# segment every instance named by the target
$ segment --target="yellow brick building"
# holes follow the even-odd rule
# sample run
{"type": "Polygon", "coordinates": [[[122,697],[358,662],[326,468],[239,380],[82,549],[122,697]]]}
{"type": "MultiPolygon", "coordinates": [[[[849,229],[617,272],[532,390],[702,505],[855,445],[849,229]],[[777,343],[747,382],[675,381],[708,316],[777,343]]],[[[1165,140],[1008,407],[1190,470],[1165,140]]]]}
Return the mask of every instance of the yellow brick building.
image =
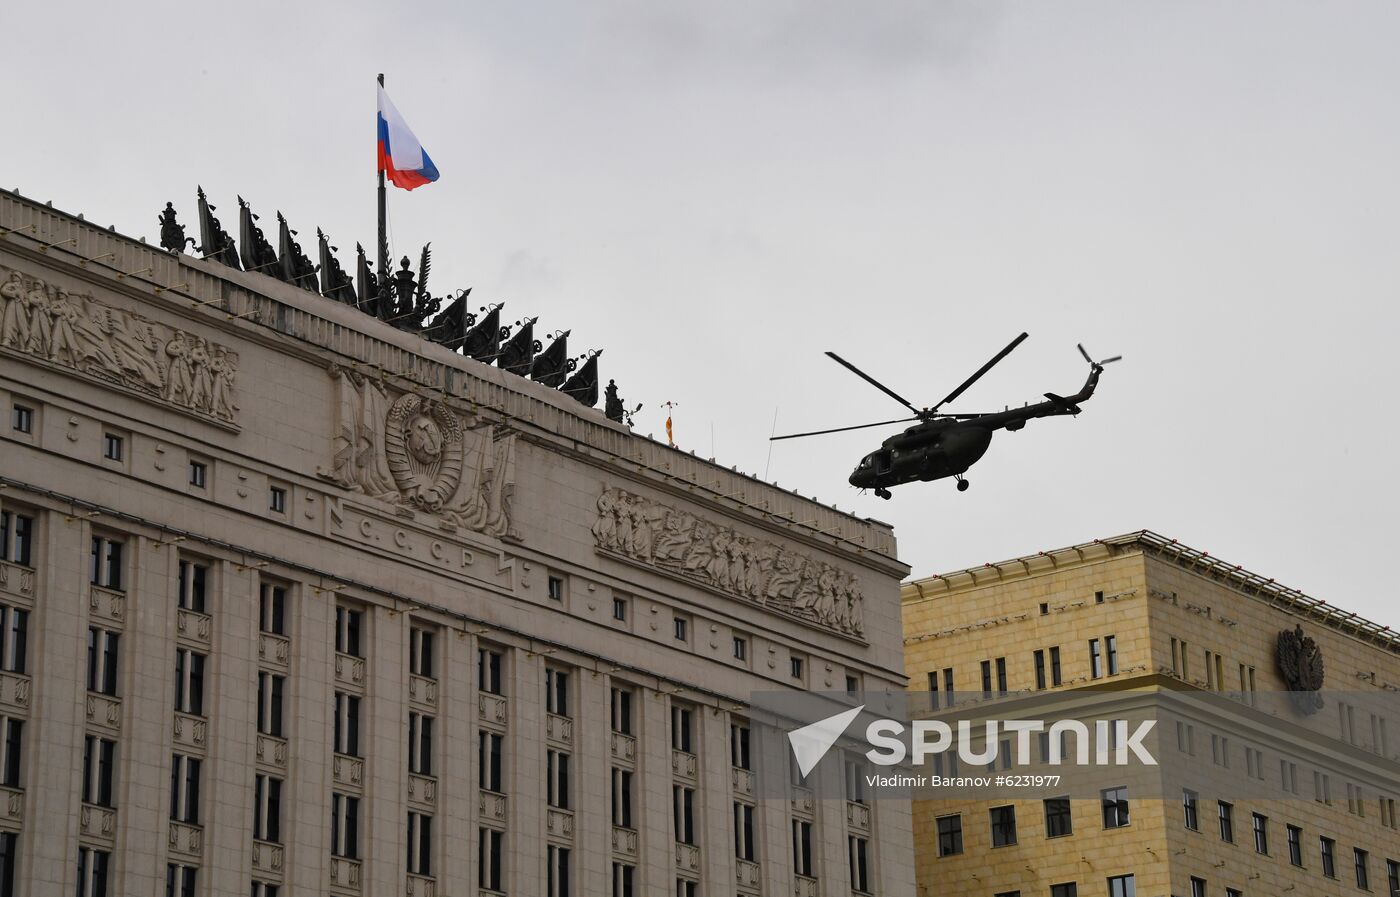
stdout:
{"type": "Polygon", "coordinates": [[[903,589],[906,671],[924,716],[1025,717],[1025,709],[1086,698],[1114,702],[1115,714],[1134,704],[1174,707],[1158,718],[1153,746],[1161,762],[1155,781],[1137,781],[1125,791],[1061,800],[1042,791],[1030,796],[916,795],[914,818],[919,894],[942,897],[1232,897],[1373,894],[1400,897],[1400,836],[1395,809],[1400,793],[1400,731],[1400,657],[1400,634],[1152,533],[1145,531],[909,582],[903,589]],[[1309,639],[1307,661],[1326,674],[1316,693],[1286,680],[1280,662],[1280,634],[1309,639]]]}

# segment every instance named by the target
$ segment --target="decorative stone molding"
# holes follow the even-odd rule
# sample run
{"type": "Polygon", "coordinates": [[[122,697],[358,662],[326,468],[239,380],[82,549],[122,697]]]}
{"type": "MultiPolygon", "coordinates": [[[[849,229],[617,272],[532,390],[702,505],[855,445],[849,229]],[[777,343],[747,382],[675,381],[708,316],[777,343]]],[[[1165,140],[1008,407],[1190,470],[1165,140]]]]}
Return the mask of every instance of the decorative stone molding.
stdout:
{"type": "Polygon", "coordinates": [[[870,809],[869,805],[846,801],[846,816],[848,827],[861,833],[868,833],[870,829],[870,809]]]}
{"type": "Polygon", "coordinates": [[[211,618],[207,615],[180,608],[177,612],[176,626],[178,635],[197,643],[208,645],[210,641],[211,627],[211,618]]]}
{"type": "Polygon", "coordinates": [[[672,771],[675,776],[694,781],[697,775],[697,758],[695,754],[673,748],[672,753],[672,771]]]}
{"type": "Polygon", "coordinates": [[[736,885],[742,889],[755,891],[760,888],[761,876],[761,868],[758,863],[741,859],[736,859],[736,885]]]}
{"type": "Polygon", "coordinates": [[[204,719],[187,714],[176,713],[173,723],[173,734],[176,742],[187,746],[203,749],[206,744],[207,723],[204,719]]]}
{"type": "Polygon", "coordinates": [[[18,822],[22,820],[23,810],[23,792],[17,789],[5,788],[0,788],[0,810],[3,810],[4,818],[18,822]]]}
{"type": "Polygon", "coordinates": [[[794,897],[818,897],[818,886],[817,879],[800,875],[796,875],[795,880],[793,893],[794,897]]]}
{"type": "Polygon", "coordinates": [[[675,858],[677,870],[699,874],[701,862],[700,850],[698,846],[679,843],[675,843],[675,858]]]}
{"type": "Polygon", "coordinates": [[[284,637],[266,633],[259,633],[258,654],[260,660],[286,666],[289,661],[289,640],[284,637]]]}
{"type": "Polygon", "coordinates": [[[364,659],[341,653],[336,653],[334,663],[334,676],[338,683],[355,686],[357,688],[363,688],[365,673],[365,664],[364,659]]]}
{"type": "Polygon", "coordinates": [[[814,814],[814,800],[812,790],[801,787],[794,787],[794,795],[790,801],[792,813],[811,818],[814,814]]]}
{"type": "Polygon", "coordinates": [[[493,792],[479,791],[479,814],[482,819],[493,820],[504,824],[507,817],[507,801],[504,795],[493,792]]]}
{"type": "Polygon", "coordinates": [[[338,784],[360,788],[363,783],[363,763],[361,759],[337,753],[333,758],[333,780],[338,784]]]}
{"type": "Polygon", "coordinates": [[[406,887],[406,897],[436,897],[436,883],[434,879],[410,874],[407,878],[406,887]]]}
{"type": "Polygon", "coordinates": [[[490,424],[472,415],[463,416],[439,400],[407,392],[390,401],[389,388],[382,378],[332,364],[328,373],[336,381],[337,425],[333,438],[331,467],[318,470],[318,475],[352,492],[364,494],[405,508],[435,514],[448,529],[461,528],[499,537],[518,538],[511,524],[517,433],[504,426],[490,424]]]}
{"type": "Polygon", "coordinates": [[[507,703],[504,697],[497,695],[484,693],[479,695],[479,717],[483,720],[504,725],[507,719],[507,703]]]}
{"type": "Polygon", "coordinates": [[[264,764],[279,768],[285,769],[287,764],[287,743],[285,739],[259,734],[256,741],[256,761],[264,764]]]}
{"type": "Polygon", "coordinates": [[[748,796],[752,796],[753,792],[753,775],[752,771],[743,769],[736,767],[731,767],[731,781],[732,787],[736,795],[748,796]]]}
{"type": "Polygon", "coordinates": [[[438,686],[437,681],[414,674],[409,677],[409,700],[430,707],[436,707],[438,698],[438,686]]]}
{"type": "Polygon", "coordinates": [[[358,891],[360,887],[361,873],[361,864],[357,861],[339,857],[332,857],[329,872],[330,885],[338,888],[358,891]]]}
{"type": "Polygon", "coordinates": [[[573,733],[573,721],[565,717],[550,713],[546,717],[546,734],[547,740],[566,745],[572,743],[573,733]]]}
{"type": "Polygon", "coordinates": [[[80,833],[88,836],[111,840],[115,835],[116,811],[110,808],[85,803],[81,805],[80,816],[80,833]]]}
{"type": "Polygon", "coordinates": [[[411,773],[408,777],[408,786],[407,791],[409,799],[428,805],[435,804],[438,784],[436,779],[411,773]]]}
{"type": "Polygon", "coordinates": [[[284,849],[281,845],[254,840],[252,851],[252,861],[255,869],[264,874],[280,874],[283,869],[284,861],[284,849]]]}
{"type": "Polygon", "coordinates": [[[34,591],[34,569],[5,561],[0,561],[0,589],[32,599],[34,591]]]}
{"type": "Polygon", "coordinates": [[[117,386],[226,426],[233,426],[238,408],[233,399],[238,356],[220,344],[99,301],[88,293],[76,293],[16,270],[0,267],[0,351],[25,355],[39,363],[71,371],[86,378],[117,386]]]}
{"type": "Polygon", "coordinates": [[[635,762],[636,750],[636,740],[631,736],[615,732],[611,733],[610,746],[613,758],[630,762],[635,762]]]}
{"type": "Polygon", "coordinates": [[[826,563],[768,541],[747,537],[731,527],[718,525],[693,514],[617,489],[606,489],[597,501],[597,515],[592,531],[598,550],[644,565],[668,575],[699,584],[762,607],[847,636],[863,637],[863,596],[856,577],[826,563]]]}
{"type": "MultiPolygon", "coordinates": [[[[86,718],[89,723],[115,730],[120,728],[121,716],[121,704],[118,699],[89,691],[86,701],[86,718]]],[[[0,676],[5,696],[9,697],[8,676],[0,676]]]]}
{"type": "Polygon", "coordinates": [[[638,835],[635,830],[614,826],[612,830],[611,844],[614,853],[627,857],[636,857],[638,848],[638,835]]]}
{"type": "Polygon", "coordinates": [[[550,808],[547,813],[546,823],[547,833],[551,836],[562,839],[572,839],[574,831],[574,818],[572,813],[568,811],[550,808]]]}
{"type": "Polygon", "coordinates": [[[169,826],[169,834],[168,843],[171,850],[188,855],[199,856],[202,851],[202,837],[203,833],[200,827],[172,821],[169,826]]]}
{"type": "Polygon", "coordinates": [[[89,610],[91,615],[95,617],[104,617],[110,620],[120,622],[124,621],[126,598],[124,593],[89,584],[89,610]]]}

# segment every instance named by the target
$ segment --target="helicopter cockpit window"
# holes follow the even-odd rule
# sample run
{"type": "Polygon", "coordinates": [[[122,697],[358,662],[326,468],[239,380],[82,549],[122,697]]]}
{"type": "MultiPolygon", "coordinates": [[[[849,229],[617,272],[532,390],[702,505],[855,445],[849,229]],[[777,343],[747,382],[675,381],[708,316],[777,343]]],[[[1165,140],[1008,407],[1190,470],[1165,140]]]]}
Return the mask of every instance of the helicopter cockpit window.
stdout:
{"type": "Polygon", "coordinates": [[[873,453],[867,460],[874,459],[874,464],[877,473],[883,474],[889,472],[891,468],[891,456],[889,452],[881,452],[873,453]]]}
{"type": "Polygon", "coordinates": [[[859,465],[860,469],[870,469],[873,465],[872,456],[866,456],[861,461],[859,465]]]}

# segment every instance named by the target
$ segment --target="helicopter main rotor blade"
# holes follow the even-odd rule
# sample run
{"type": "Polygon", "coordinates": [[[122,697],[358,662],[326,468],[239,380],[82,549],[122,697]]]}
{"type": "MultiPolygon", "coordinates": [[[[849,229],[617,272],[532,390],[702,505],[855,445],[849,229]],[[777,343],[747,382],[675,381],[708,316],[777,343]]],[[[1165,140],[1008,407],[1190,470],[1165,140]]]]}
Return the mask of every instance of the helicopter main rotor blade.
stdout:
{"type": "Polygon", "coordinates": [[[931,409],[930,412],[936,412],[938,408],[954,400],[958,397],[1004,358],[1028,337],[1028,333],[1023,332],[951,393],[931,409]]]}
{"type": "Polygon", "coordinates": [[[825,353],[831,358],[908,408],[916,414],[921,414],[921,410],[902,397],[849,362],[839,356],[833,352],[829,351],[825,353]]]}
{"type": "Polygon", "coordinates": [[[815,431],[771,437],[769,441],[775,441],[841,432],[908,422],[922,419],[918,417],[913,417],[894,420],[815,431]]]}
{"type": "Polygon", "coordinates": [[[1092,365],[1094,362],[1081,343],[1076,346],[1086,362],[1092,365]]]}
{"type": "Polygon", "coordinates": [[[1114,356],[1114,357],[1103,360],[1097,363],[1101,366],[1118,361],[1122,360],[1123,356],[1114,356]]]}

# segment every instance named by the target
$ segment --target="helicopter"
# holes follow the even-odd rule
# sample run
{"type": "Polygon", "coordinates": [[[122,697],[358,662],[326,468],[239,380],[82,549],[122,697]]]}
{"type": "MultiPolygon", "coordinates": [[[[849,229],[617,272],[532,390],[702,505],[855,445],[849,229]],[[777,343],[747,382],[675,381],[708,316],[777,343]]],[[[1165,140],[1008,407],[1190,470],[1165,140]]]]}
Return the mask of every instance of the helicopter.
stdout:
{"type": "Polygon", "coordinates": [[[995,430],[1018,431],[1033,418],[1079,414],[1081,404],[1093,396],[1104,366],[1122,359],[1122,355],[1095,361],[1080,343],[1077,348],[1092,370],[1080,391],[1068,397],[1045,392],[1046,401],[993,413],[939,413],[940,408],[956,399],[1029,337],[1023,332],[940,402],[930,408],[920,409],[834,352],[827,351],[828,356],[915,413],[914,417],[772,437],[773,441],[800,438],[915,421],[919,422],[902,433],[885,439],[879,449],[865,456],[849,477],[850,484],[861,489],[873,489],[877,497],[891,499],[890,487],[912,482],[955,477],[958,492],[967,491],[971,482],[962,475],[985,454],[995,430]]]}

